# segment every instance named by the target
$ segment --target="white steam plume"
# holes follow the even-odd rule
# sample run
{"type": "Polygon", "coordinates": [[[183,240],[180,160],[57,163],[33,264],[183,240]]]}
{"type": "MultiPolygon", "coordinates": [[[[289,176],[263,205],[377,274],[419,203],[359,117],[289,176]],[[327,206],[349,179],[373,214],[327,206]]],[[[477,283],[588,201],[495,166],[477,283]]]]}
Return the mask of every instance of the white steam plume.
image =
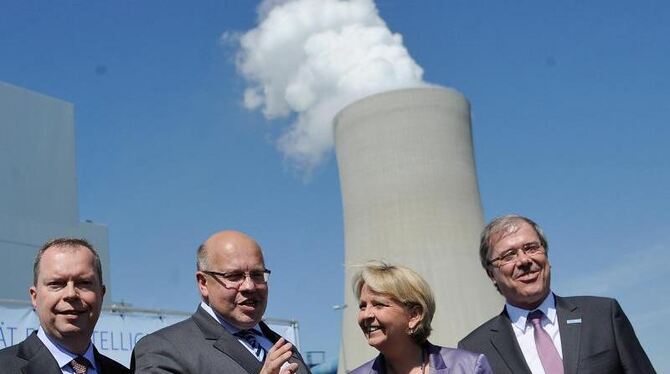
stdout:
{"type": "Polygon", "coordinates": [[[401,35],[392,33],[380,17],[373,0],[265,0],[259,7],[259,25],[239,38],[240,47],[236,61],[238,69],[250,84],[244,95],[245,106],[250,109],[261,109],[267,119],[297,114],[295,121],[283,133],[278,140],[278,147],[292,166],[307,175],[323,161],[333,144],[332,120],[335,114],[346,105],[367,95],[392,89],[426,85],[422,80],[423,70],[411,57],[403,44],[401,35]]]}

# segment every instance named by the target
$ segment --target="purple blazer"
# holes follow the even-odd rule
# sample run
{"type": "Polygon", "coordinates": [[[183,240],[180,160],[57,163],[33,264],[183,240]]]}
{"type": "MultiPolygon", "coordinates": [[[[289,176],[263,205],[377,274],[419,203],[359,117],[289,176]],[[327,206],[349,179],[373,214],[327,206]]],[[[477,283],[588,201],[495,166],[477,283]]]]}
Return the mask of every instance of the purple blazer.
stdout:
{"type": "MultiPolygon", "coordinates": [[[[486,358],[483,354],[478,354],[464,350],[437,346],[427,342],[423,345],[427,350],[429,354],[429,374],[492,374],[493,372],[486,358]]],[[[383,356],[380,354],[374,359],[364,364],[350,372],[350,374],[386,374],[385,366],[383,356]]]]}

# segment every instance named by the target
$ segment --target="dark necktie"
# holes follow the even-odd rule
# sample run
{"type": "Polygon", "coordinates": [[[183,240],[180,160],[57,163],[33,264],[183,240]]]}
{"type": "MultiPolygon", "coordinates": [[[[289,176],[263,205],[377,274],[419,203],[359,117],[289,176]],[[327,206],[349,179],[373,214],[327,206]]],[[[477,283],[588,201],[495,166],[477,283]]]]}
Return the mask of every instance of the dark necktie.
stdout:
{"type": "Polygon", "coordinates": [[[90,363],[85,357],[81,356],[78,356],[72,360],[69,364],[72,368],[76,374],[86,374],[90,365],[90,363]]]}
{"type": "Polygon", "coordinates": [[[257,341],[256,336],[261,334],[257,330],[253,329],[242,330],[238,331],[235,335],[245,340],[250,345],[253,350],[256,357],[262,362],[264,361],[266,353],[265,349],[261,346],[259,342],[257,341]]]}
{"type": "Polygon", "coordinates": [[[562,360],[550,336],[543,328],[541,322],[544,315],[542,311],[536,310],[528,314],[528,319],[532,324],[534,328],[534,337],[537,351],[541,362],[546,374],[563,374],[564,372],[562,360]]]}

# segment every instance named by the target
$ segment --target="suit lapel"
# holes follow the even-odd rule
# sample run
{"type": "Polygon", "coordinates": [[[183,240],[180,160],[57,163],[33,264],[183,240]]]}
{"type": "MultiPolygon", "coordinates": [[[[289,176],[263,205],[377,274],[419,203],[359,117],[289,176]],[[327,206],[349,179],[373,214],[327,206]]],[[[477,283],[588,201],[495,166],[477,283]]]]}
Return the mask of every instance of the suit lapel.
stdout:
{"type": "Polygon", "coordinates": [[[22,370],[24,374],[61,374],[61,371],[57,363],[53,357],[48,351],[44,351],[33,357],[28,363],[22,370]]]}
{"type": "Polygon", "coordinates": [[[267,337],[274,345],[281,337],[281,336],[269,328],[265,323],[261,321],[259,325],[264,336],[267,337]]]}
{"type": "Polygon", "coordinates": [[[102,356],[95,347],[94,345],[93,347],[94,361],[95,359],[97,366],[98,371],[99,369],[100,374],[105,374],[106,372],[106,368],[102,356]]]}
{"type": "Polygon", "coordinates": [[[36,333],[32,333],[20,346],[17,355],[18,357],[27,361],[27,365],[22,368],[22,373],[27,374],[62,374],[58,364],[53,356],[39,339],[36,333]]]}
{"type": "Polygon", "coordinates": [[[219,322],[215,320],[205,311],[200,306],[192,317],[197,326],[201,329],[206,339],[213,341],[213,346],[224,354],[228,356],[235,361],[249,373],[259,373],[262,367],[262,363],[255,357],[240,343],[238,339],[227,331],[219,322]]]}
{"type": "Polygon", "coordinates": [[[114,369],[113,368],[112,363],[109,362],[111,359],[99,353],[99,352],[95,346],[93,346],[94,358],[96,362],[98,370],[98,374],[105,374],[109,371],[114,369]]]}
{"type": "Polygon", "coordinates": [[[497,319],[491,329],[491,342],[503,361],[505,362],[511,373],[531,373],[512,329],[511,322],[506,311],[503,311],[497,319]]]}
{"type": "MultiPolygon", "coordinates": [[[[298,374],[310,373],[309,372],[302,358],[295,345],[293,345],[292,349],[292,355],[288,362],[294,363],[292,362],[298,363],[299,366],[298,370],[298,374]]],[[[259,324],[264,336],[267,337],[274,345],[281,337],[281,336],[269,328],[262,320],[259,324]]]]}
{"type": "Polygon", "coordinates": [[[261,371],[262,363],[255,357],[242,345],[236,337],[225,331],[214,344],[214,347],[234,360],[248,372],[251,373],[257,373],[261,371]]]}
{"type": "Polygon", "coordinates": [[[579,356],[581,324],[581,313],[577,306],[573,305],[567,300],[555,295],[557,313],[559,325],[559,330],[562,348],[563,358],[563,365],[566,373],[576,373],[578,364],[579,356]]]}

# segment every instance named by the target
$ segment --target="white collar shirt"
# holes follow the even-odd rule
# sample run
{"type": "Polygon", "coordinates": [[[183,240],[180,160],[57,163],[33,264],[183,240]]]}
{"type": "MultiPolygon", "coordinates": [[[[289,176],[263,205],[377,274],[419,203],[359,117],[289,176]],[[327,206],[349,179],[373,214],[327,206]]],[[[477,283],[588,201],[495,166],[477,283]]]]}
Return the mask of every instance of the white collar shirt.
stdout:
{"type": "Polygon", "coordinates": [[[532,324],[527,322],[528,313],[537,310],[543,311],[544,315],[541,322],[543,328],[548,334],[562,359],[562,347],[560,338],[559,327],[554,295],[550,292],[543,302],[537,308],[530,310],[523,309],[506,303],[506,310],[511,321],[513,330],[522,352],[525,360],[533,374],[545,374],[545,372],[538,355],[534,337],[534,328],[532,324]]]}
{"type": "MultiPolygon", "coordinates": [[[[48,336],[40,326],[37,333],[38,337],[56,360],[63,374],[73,374],[75,373],[71,366],[69,365],[72,360],[78,356],[78,355],[71,352],[55,341],[48,336]]],[[[86,358],[91,364],[93,366],[88,368],[87,374],[95,374],[99,373],[93,352],[93,344],[89,343],[88,348],[82,356],[86,358]]]]}
{"type": "MultiPolygon", "coordinates": [[[[217,321],[230,333],[234,335],[241,330],[233,325],[223,318],[220,314],[215,311],[207,304],[205,302],[201,302],[200,306],[211,316],[217,321]]],[[[260,328],[259,324],[256,324],[252,329],[257,331],[258,333],[256,337],[257,342],[264,348],[268,353],[273,344],[269,339],[265,336],[260,328]]],[[[250,344],[244,339],[240,337],[235,336],[242,345],[246,348],[260,361],[263,360],[255,354],[254,350],[250,344]]]]}

